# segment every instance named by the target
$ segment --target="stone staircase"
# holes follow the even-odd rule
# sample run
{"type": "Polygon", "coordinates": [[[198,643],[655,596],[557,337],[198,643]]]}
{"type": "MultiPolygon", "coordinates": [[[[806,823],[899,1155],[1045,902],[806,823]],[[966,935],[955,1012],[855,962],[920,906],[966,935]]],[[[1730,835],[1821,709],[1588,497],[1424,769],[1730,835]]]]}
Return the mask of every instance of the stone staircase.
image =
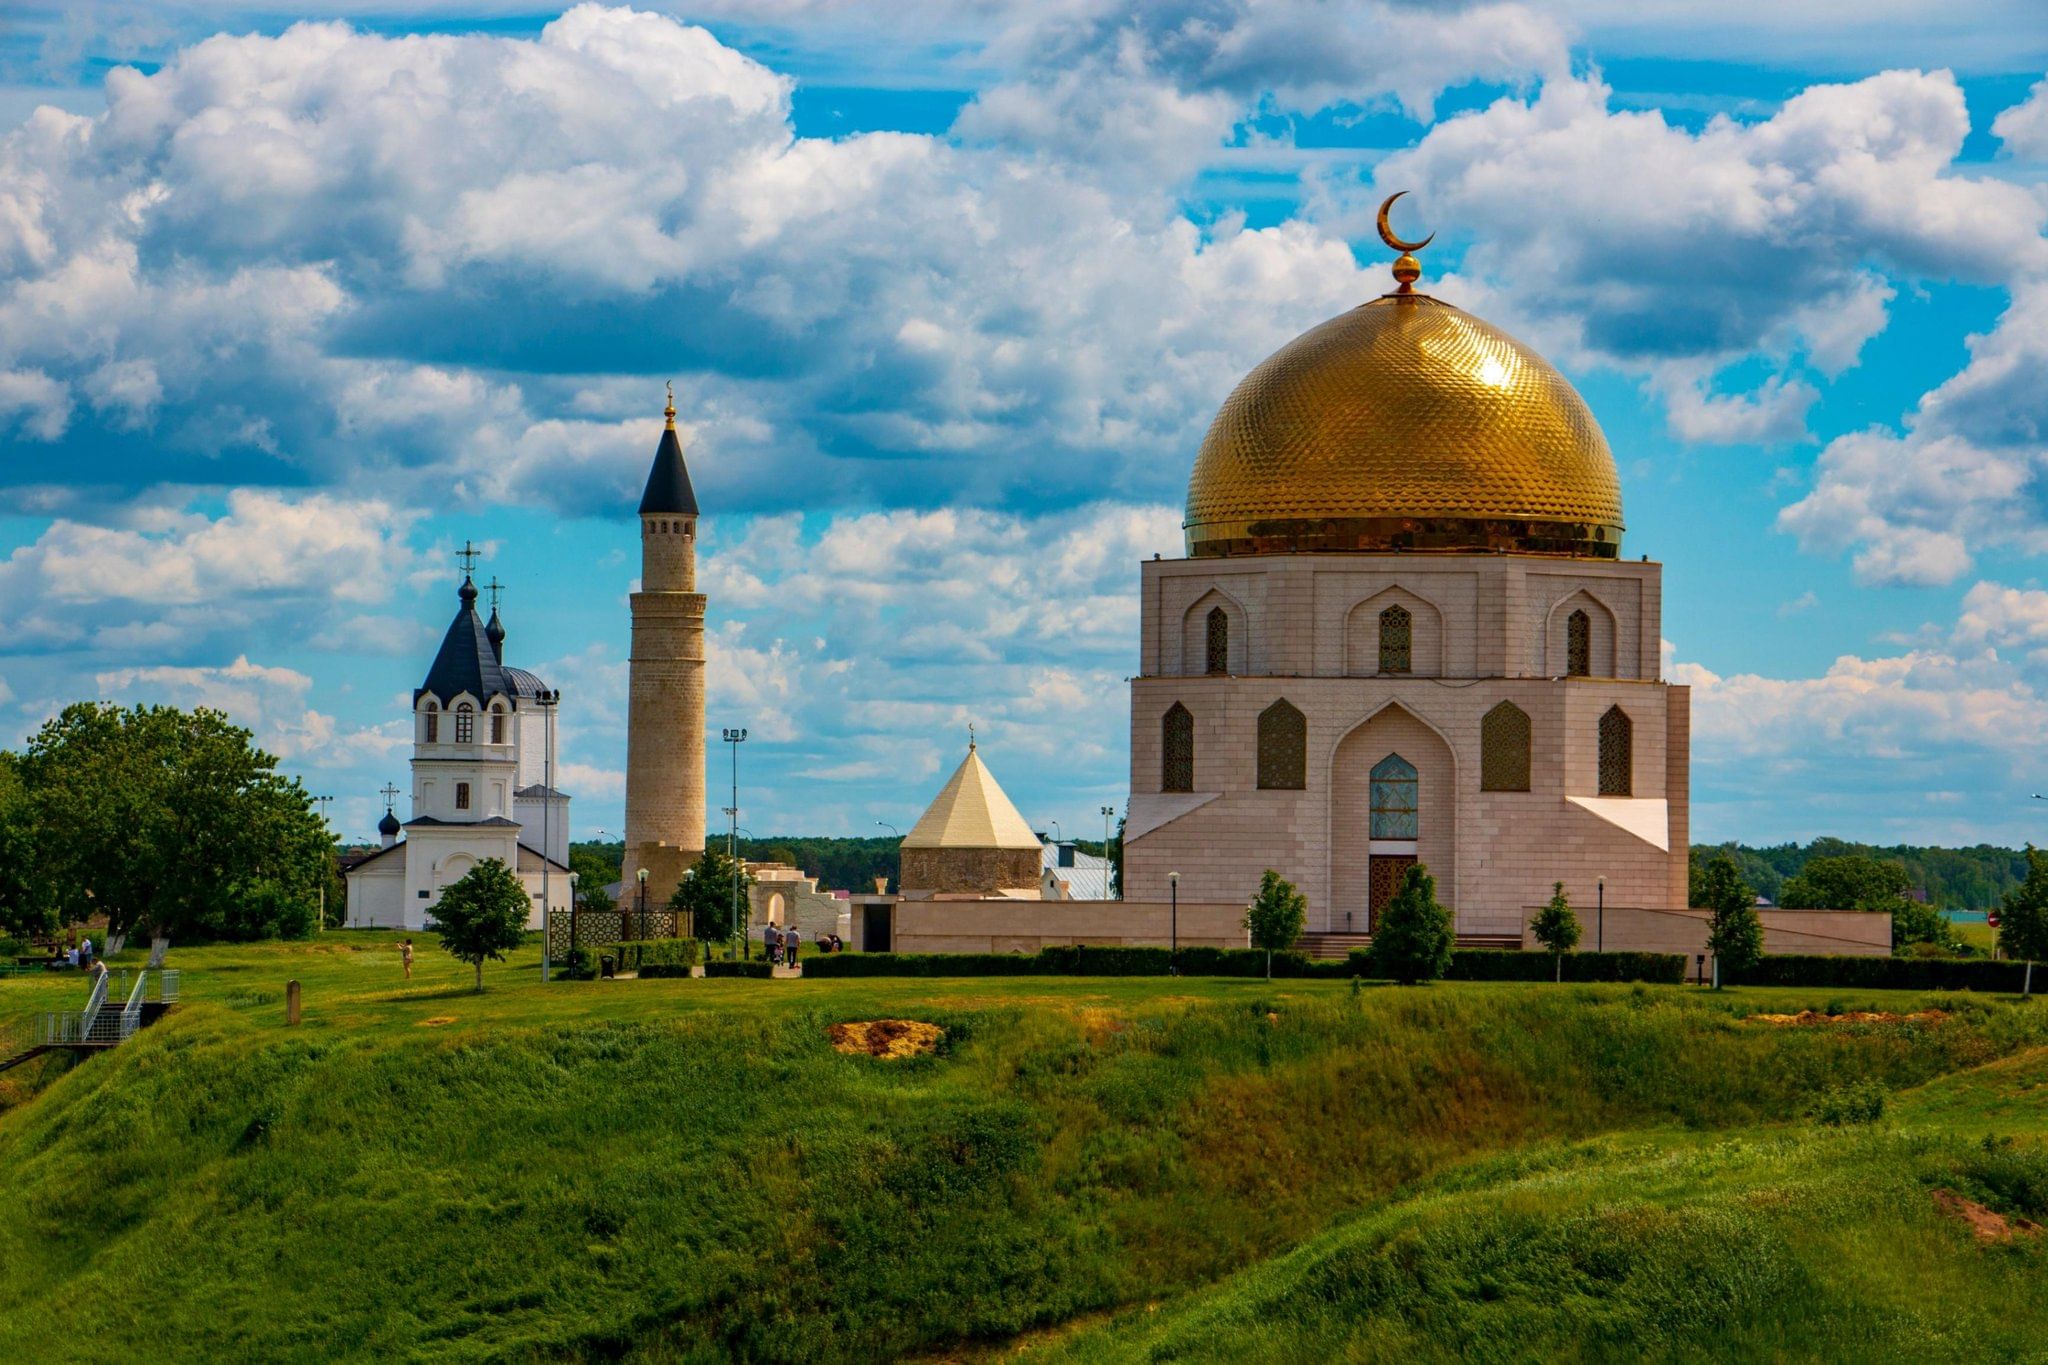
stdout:
{"type": "Polygon", "coordinates": [[[1296,946],[1312,959],[1331,960],[1345,960],[1353,948],[1369,947],[1372,936],[1362,933],[1304,933],[1296,946]]]}

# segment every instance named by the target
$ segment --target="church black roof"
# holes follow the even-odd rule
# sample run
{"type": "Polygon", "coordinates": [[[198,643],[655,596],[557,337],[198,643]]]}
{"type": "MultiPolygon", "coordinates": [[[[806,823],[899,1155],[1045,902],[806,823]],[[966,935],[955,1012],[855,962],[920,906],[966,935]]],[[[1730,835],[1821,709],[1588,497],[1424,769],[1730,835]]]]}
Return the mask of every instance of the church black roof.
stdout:
{"type": "Polygon", "coordinates": [[[683,455],[681,445],[671,417],[670,425],[663,431],[638,510],[641,515],[658,514],[698,515],[699,510],[683,455]]]}
{"type": "Polygon", "coordinates": [[[431,693],[445,702],[465,692],[481,700],[495,695],[510,694],[515,691],[486,633],[485,625],[474,609],[478,591],[467,576],[458,592],[461,604],[446,633],[424,683],[414,694],[415,706],[423,695],[431,693]]]}

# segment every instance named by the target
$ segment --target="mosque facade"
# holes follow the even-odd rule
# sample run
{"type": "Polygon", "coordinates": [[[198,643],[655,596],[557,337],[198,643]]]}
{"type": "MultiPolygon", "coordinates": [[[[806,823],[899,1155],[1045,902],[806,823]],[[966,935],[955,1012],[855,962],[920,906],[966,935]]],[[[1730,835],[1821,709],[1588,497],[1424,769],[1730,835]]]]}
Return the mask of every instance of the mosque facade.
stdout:
{"type": "Polygon", "coordinates": [[[1687,900],[1690,693],[1661,677],[1662,565],[1624,558],[1619,472],[1597,420],[1571,385],[1533,350],[1477,318],[1413,288],[1420,269],[1406,250],[1396,264],[1397,290],[1311,329],[1255,368],[1223,404],[1196,458],[1186,503],[1186,557],[1143,564],[1139,674],[1131,684],[1131,765],[1125,896],[1161,900],[1178,872],[1180,897],[1243,903],[1273,867],[1307,893],[1311,932],[1366,934],[1410,866],[1426,865],[1464,940],[1521,943],[1526,913],[1562,882],[1575,904],[1682,910],[1687,900]]]}

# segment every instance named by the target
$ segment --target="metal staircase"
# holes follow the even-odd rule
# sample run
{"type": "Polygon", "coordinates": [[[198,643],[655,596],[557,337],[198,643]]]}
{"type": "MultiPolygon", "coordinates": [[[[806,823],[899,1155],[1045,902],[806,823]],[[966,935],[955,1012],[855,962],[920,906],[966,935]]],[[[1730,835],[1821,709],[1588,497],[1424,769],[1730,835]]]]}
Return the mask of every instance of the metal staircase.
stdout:
{"type": "Polygon", "coordinates": [[[119,1045],[178,1000],[179,974],[176,970],[136,971],[124,1005],[110,1006],[108,1000],[115,973],[97,974],[84,1007],[78,1010],[42,1012],[17,1021],[0,1033],[0,1072],[57,1049],[91,1053],[119,1045]]]}

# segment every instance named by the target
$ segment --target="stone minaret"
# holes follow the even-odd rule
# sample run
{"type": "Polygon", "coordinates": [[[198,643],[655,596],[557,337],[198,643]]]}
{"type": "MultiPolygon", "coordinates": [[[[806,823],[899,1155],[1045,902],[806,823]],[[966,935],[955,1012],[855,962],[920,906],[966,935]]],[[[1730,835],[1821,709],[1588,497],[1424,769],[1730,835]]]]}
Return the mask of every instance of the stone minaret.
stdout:
{"type": "Polygon", "coordinates": [[[637,872],[646,867],[648,908],[665,905],[683,874],[703,854],[706,826],[705,663],[704,646],[705,597],[695,590],[695,533],[699,511],[676,432],[672,393],[665,413],[666,423],[639,508],[642,551],[642,590],[631,597],[632,630],[622,909],[638,901],[637,872]]]}

